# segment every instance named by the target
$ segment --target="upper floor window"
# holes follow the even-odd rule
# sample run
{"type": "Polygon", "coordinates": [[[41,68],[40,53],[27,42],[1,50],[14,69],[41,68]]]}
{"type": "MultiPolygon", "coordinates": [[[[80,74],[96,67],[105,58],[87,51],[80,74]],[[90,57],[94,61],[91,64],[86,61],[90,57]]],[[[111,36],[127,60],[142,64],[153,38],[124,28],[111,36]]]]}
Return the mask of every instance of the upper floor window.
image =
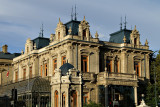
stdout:
{"type": "Polygon", "coordinates": [[[23,80],[27,79],[26,78],[26,69],[23,69],[23,80]]]}
{"type": "Polygon", "coordinates": [[[110,72],[112,72],[112,61],[107,59],[106,62],[107,71],[110,72]]]}
{"type": "Polygon", "coordinates": [[[58,107],[58,91],[56,89],[55,94],[55,98],[54,96],[55,102],[55,107],[58,107]]]}
{"type": "Polygon", "coordinates": [[[66,63],[66,56],[62,56],[62,65],[66,63]]]}
{"type": "Polygon", "coordinates": [[[15,72],[15,82],[19,81],[18,80],[18,72],[19,71],[15,72]]]}
{"type": "Polygon", "coordinates": [[[119,73],[119,61],[117,60],[115,60],[115,65],[114,63],[115,68],[115,72],[119,73]]]}
{"type": "Polygon", "coordinates": [[[45,76],[49,75],[48,74],[47,64],[45,64],[45,76]]]}
{"type": "Polygon", "coordinates": [[[62,95],[62,107],[65,107],[66,103],[66,97],[64,92],[62,95]]]}
{"type": "Polygon", "coordinates": [[[41,78],[43,75],[43,66],[41,64],[41,78]]]}
{"type": "Polygon", "coordinates": [[[84,72],[88,72],[88,56],[82,55],[81,58],[81,70],[84,72]]]}
{"type": "Polygon", "coordinates": [[[83,103],[86,104],[88,103],[88,92],[84,92],[83,95],[83,103]]]}
{"type": "Polygon", "coordinates": [[[29,67],[29,78],[32,78],[32,67],[29,67]]]}
{"type": "Polygon", "coordinates": [[[140,75],[140,62],[135,61],[134,64],[134,70],[139,77],[140,75]]]}
{"type": "Polygon", "coordinates": [[[54,71],[57,67],[57,58],[56,58],[54,59],[53,60],[53,73],[54,75],[54,71]]]}
{"type": "Polygon", "coordinates": [[[71,107],[77,107],[77,92],[75,90],[73,93],[72,91],[71,97],[72,101],[71,102],[71,107]]]}

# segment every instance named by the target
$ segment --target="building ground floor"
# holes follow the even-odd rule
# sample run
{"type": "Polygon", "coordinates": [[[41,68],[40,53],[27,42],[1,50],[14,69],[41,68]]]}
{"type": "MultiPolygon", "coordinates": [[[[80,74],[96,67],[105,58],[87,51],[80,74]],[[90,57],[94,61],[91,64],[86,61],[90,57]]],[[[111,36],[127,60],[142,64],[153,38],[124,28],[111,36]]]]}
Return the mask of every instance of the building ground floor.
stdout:
{"type": "Polygon", "coordinates": [[[20,82],[9,84],[0,88],[0,94],[1,96],[0,101],[0,105],[4,105],[4,100],[5,102],[7,101],[8,102],[6,107],[9,107],[14,104],[17,104],[17,107],[19,106],[30,107],[82,107],[84,103],[89,103],[90,101],[102,104],[103,107],[136,107],[134,106],[137,105],[138,98],[137,100],[137,87],[120,85],[111,85],[113,84],[107,85],[97,85],[94,83],[90,83],[90,85],[84,84],[78,85],[72,84],[68,85],[68,88],[63,88],[63,86],[61,86],[62,90],[58,89],[55,90],[57,91],[53,91],[51,84],[50,86],[50,81],[40,77],[36,77],[29,80],[30,81],[26,80],[20,82]],[[17,93],[13,93],[13,89],[17,89],[17,93]]]}

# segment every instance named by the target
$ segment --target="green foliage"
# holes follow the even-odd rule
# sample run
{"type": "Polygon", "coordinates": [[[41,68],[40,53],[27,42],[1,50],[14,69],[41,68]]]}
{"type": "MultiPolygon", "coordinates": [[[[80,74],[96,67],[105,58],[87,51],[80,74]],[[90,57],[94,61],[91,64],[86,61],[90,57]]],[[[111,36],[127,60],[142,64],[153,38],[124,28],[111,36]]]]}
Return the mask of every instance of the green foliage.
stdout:
{"type": "Polygon", "coordinates": [[[156,105],[155,98],[155,84],[156,86],[156,97],[157,103],[160,102],[160,97],[159,99],[160,91],[160,50],[155,58],[152,56],[151,60],[150,73],[150,82],[148,83],[145,99],[145,103],[146,101],[147,105],[156,107],[154,106],[156,105]],[[154,75],[156,79],[156,80],[155,82],[154,75]]]}
{"type": "Polygon", "coordinates": [[[94,103],[96,102],[89,101],[89,104],[84,104],[83,107],[102,107],[102,105],[100,104],[94,103]]]}

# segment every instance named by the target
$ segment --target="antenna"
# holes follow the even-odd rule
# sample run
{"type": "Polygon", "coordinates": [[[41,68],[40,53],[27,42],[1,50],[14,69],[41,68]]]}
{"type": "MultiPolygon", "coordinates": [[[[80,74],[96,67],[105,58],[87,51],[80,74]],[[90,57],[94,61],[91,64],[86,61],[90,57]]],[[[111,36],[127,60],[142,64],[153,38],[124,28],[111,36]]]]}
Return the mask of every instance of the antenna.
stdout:
{"type": "Polygon", "coordinates": [[[125,17],[124,28],[125,30],[126,28],[126,23],[127,25],[126,16],[125,17]]]}
{"type": "Polygon", "coordinates": [[[73,5],[72,7],[71,16],[71,20],[73,20],[73,5]]]}
{"type": "Polygon", "coordinates": [[[76,9],[76,4],[75,6],[75,20],[77,20],[77,16],[76,9]]]}
{"type": "Polygon", "coordinates": [[[122,29],[122,18],[121,16],[120,28],[121,31],[122,29]]]}

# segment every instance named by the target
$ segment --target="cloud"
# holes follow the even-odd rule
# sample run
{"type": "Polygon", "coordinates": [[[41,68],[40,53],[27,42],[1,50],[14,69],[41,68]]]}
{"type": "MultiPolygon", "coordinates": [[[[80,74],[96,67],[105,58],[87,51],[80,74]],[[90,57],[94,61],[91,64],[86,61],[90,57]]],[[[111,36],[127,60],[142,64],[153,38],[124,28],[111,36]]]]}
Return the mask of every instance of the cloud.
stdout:
{"type": "Polygon", "coordinates": [[[136,24],[141,36],[142,45],[147,37],[150,44],[151,49],[155,50],[159,49],[158,45],[160,37],[158,36],[159,34],[160,23],[159,19],[160,15],[159,13],[160,7],[159,8],[160,2],[157,0],[153,1],[147,0],[133,0],[135,1],[127,0],[103,0],[99,1],[95,0],[41,0],[13,0],[15,1],[7,0],[3,0],[0,4],[0,45],[9,44],[12,49],[10,47],[9,51],[14,52],[18,52],[24,47],[26,39],[29,37],[33,39],[39,35],[40,28],[43,21],[44,27],[44,31],[45,37],[49,37],[51,33],[54,33],[58,22],[59,16],[64,24],[71,19],[70,16],[72,6],[77,5],[78,20],[83,20],[83,16],[86,16],[86,20],[90,23],[91,34],[94,35],[97,30],[100,35],[100,38],[104,40],[109,40],[109,34],[110,34],[119,30],[120,17],[122,16],[124,22],[124,16],[127,15],[127,28],[129,29],[136,24]]]}

